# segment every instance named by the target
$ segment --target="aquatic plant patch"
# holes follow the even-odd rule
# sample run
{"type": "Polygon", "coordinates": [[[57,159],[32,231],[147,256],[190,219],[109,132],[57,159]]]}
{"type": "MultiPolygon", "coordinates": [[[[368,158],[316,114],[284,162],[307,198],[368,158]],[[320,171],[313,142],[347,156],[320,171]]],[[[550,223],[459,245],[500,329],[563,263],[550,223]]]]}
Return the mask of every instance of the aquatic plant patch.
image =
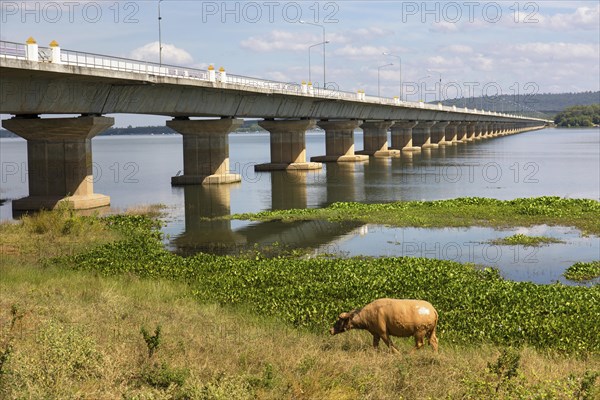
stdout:
{"type": "Polygon", "coordinates": [[[587,281],[595,279],[600,278],[600,261],[593,261],[591,262],[579,262],[574,264],[568,268],[563,275],[569,280],[578,281],[587,281]]]}
{"type": "Polygon", "coordinates": [[[550,237],[542,236],[530,236],[522,234],[515,234],[510,236],[502,238],[489,241],[490,244],[499,245],[517,245],[537,247],[547,244],[564,243],[562,240],[550,237]]]}
{"type": "Polygon", "coordinates": [[[598,287],[571,287],[560,284],[546,285],[507,281],[501,278],[497,271],[489,268],[479,269],[472,266],[449,261],[419,258],[354,258],[342,259],[321,257],[306,259],[288,257],[266,258],[257,253],[255,257],[237,257],[200,254],[186,259],[164,250],[156,224],[146,217],[112,217],[110,226],[125,234],[126,240],[104,245],[82,254],[52,259],[53,263],[77,269],[93,270],[105,275],[134,274],[147,278],[158,277],[184,281],[190,284],[194,295],[202,302],[245,306],[259,315],[274,316],[294,326],[325,333],[341,311],[361,306],[379,297],[414,298],[429,300],[440,313],[439,334],[441,341],[459,343],[488,342],[504,345],[530,344],[537,348],[579,354],[600,352],[600,291],[598,287]]]}
{"type": "Polygon", "coordinates": [[[413,201],[378,204],[368,204],[349,202],[334,203],[325,208],[313,209],[274,210],[251,214],[236,214],[225,218],[262,221],[277,220],[289,221],[306,220],[354,220],[363,222],[399,226],[426,227],[460,227],[481,226],[502,227],[531,226],[544,224],[551,225],[572,226],[579,229],[585,234],[600,234],[600,202],[589,199],[569,199],[547,196],[534,198],[524,198],[512,200],[499,200],[487,198],[462,198],[434,201],[413,201]]]}

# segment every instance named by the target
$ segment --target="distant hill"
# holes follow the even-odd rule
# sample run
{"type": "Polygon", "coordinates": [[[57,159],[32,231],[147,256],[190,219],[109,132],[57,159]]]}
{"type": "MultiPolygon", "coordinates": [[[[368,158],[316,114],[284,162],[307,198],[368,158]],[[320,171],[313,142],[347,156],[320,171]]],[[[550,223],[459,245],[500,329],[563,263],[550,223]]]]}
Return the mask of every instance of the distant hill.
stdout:
{"type": "Polygon", "coordinates": [[[590,105],[600,103],[600,91],[593,92],[588,90],[588,92],[551,94],[547,93],[532,95],[505,95],[494,97],[484,97],[453,99],[443,101],[443,105],[491,110],[501,112],[511,112],[531,116],[546,117],[551,119],[557,114],[569,107],[590,105]]]}

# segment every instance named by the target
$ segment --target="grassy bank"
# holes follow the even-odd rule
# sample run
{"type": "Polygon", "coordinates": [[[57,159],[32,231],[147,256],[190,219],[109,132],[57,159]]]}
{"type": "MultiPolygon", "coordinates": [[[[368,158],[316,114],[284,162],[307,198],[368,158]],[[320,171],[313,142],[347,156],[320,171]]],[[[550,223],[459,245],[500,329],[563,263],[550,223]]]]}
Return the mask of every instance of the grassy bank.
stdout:
{"type": "Polygon", "coordinates": [[[335,337],[299,330],[241,307],[226,307],[200,303],[191,295],[187,285],[171,281],[138,278],[134,276],[106,277],[91,273],[20,265],[3,262],[0,276],[0,346],[12,335],[12,351],[0,375],[0,397],[8,399],[24,398],[41,399],[250,399],[356,399],[495,398],[514,398],[516,393],[532,396],[546,394],[548,398],[571,399],[578,393],[593,395],[595,387],[588,388],[592,371],[600,371],[600,358],[590,357],[584,361],[571,357],[545,354],[526,346],[519,351],[520,357],[515,378],[503,378],[493,369],[504,349],[491,345],[455,345],[442,341],[440,353],[436,356],[428,349],[412,354],[408,353],[413,341],[395,339],[403,354],[400,358],[384,351],[376,352],[371,349],[369,335],[364,332],[352,332],[335,337]],[[140,332],[142,325],[152,333],[157,325],[161,325],[161,343],[151,359],[147,354],[147,347],[140,332]],[[24,316],[18,320],[10,334],[11,308],[15,304],[24,316]]]}
{"type": "Polygon", "coordinates": [[[301,259],[285,258],[196,256],[184,259],[163,250],[155,221],[141,216],[78,217],[65,213],[58,217],[42,215],[38,218],[54,218],[53,229],[34,231],[27,227],[37,219],[18,225],[0,225],[0,244],[9,241],[20,250],[0,252],[0,398],[242,399],[251,398],[347,399],[447,398],[592,398],[599,394],[596,376],[600,369],[598,314],[600,297],[597,287],[587,288],[505,282],[492,270],[478,271],[467,265],[424,259],[301,259]],[[367,332],[352,332],[331,338],[325,331],[339,313],[386,295],[426,298],[440,311],[440,355],[433,355],[429,349],[408,355],[412,340],[395,339],[403,354],[402,358],[372,350],[367,332]],[[19,243],[33,239],[39,244],[32,256],[19,243]],[[65,254],[57,258],[54,243],[65,243],[65,254]],[[61,229],[70,218],[73,224],[91,229],[61,229]],[[146,341],[140,331],[142,326],[148,331],[146,341]]]}
{"type": "Polygon", "coordinates": [[[304,220],[354,220],[364,222],[400,226],[441,228],[452,227],[487,226],[497,228],[538,225],[542,224],[577,227],[585,234],[600,234],[600,202],[587,199],[565,199],[557,197],[541,197],[510,200],[505,201],[485,198],[459,198],[450,200],[397,202],[384,204],[336,203],[321,209],[303,209],[267,211],[254,214],[237,214],[227,218],[264,221],[275,220],[291,221],[304,220]]]}

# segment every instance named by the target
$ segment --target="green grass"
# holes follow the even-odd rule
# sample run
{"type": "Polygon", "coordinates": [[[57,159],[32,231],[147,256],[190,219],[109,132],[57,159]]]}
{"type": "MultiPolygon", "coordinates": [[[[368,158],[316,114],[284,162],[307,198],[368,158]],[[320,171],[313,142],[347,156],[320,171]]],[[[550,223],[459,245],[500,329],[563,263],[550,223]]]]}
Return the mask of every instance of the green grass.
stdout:
{"type": "Polygon", "coordinates": [[[595,279],[600,277],[600,261],[594,261],[592,262],[579,262],[574,264],[567,269],[563,275],[569,280],[578,281],[587,281],[595,279]]]}
{"type": "Polygon", "coordinates": [[[333,337],[323,332],[308,332],[257,312],[252,307],[240,305],[220,305],[195,299],[188,284],[162,279],[140,279],[134,275],[104,276],[92,272],[28,265],[11,258],[0,263],[0,352],[10,339],[12,349],[0,375],[0,398],[5,399],[184,399],[352,399],[445,398],[488,399],[536,398],[573,399],[582,393],[592,398],[599,393],[598,380],[591,377],[600,370],[600,357],[591,354],[583,360],[567,355],[554,355],[525,346],[517,349],[520,359],[515,376],[506,380],[496,372],[503,364],[503,348],[486,343],[456,344],[441,338],[439,354],[435,355],[427,348],[411,354],[412,339],[394,339],[402,354],[398,357],[385,350],[373,351],[367,332],[355,331],[333,337]],[[161,325],[161,341],[151,360],[140,329],[145,326],[153,332],[156,325],[161,325]],[[14,304],[22,317],[10,328],[12,317],[10,310],[14,304]]]}
{"type": "Polygon", "coordinates": [[[555,238],[543,236],[530,236],[522,234],[516,234],[503,238],[502,238],[489,241],[490,244],[499,245],[520,245],[525,246],[538,247],[547,244],[560,243],[564,243],[564,241],[555,238]]]}
{"type": "Polygon", "coordinates": [[[411,201],[382,204],[336,203],[321,209],[300,209],[267,211],[254,214],[236,214],[226,218],[263,221],[275,220],[291,221],[324,219],[329,220],[349,220],[398,226],[425,227],[456,227],[487,226],[498,228],[539,225],[544,224],[577,227],[584,234],[600,234],[600,202],[588,199],[565,199],[557,197],[539,197],[537,198],[525,198],[505,201],[486,198],[459,198],[450,200],[430,201],[411,201]]]}
{"type": "Polygon", "coordinates": [[[321,259],[265,258],[258,254],[243,258],[200,255],[185,259],[163,251],[156,222],[143,216],[81,217],[69,213],[52,217],[56,228],[33,234],[27,224],[0,225],[0,237],[19,249],[0,254],[0,398],[161,399],[390,399],[446,398],[481,399],[543,398],[564,399],[598,397],[600,364],[597,339],[597,288],[575,288],[558,285],[517,284],[501,280],[493,270],[477,271],[470,266],[424,259],[321,259]],[[324,331],[340,311],[363,304],[373,297],[388,294],[429,298],[440,311],[440,354],[425,350],[410,354],[410,339],[394,339],[403,356],[373,350],[367,332],[355,331],[332,337],[324,331]],[[86,229],[63,232],[62,225],[71,218],[86,229]],[[35,236],[38,247],[21,244],[35,236]],[[47,261],[59,251],[60,257],[47,261]],[[55,247],[73,241],[72,245],[55,247]]]}

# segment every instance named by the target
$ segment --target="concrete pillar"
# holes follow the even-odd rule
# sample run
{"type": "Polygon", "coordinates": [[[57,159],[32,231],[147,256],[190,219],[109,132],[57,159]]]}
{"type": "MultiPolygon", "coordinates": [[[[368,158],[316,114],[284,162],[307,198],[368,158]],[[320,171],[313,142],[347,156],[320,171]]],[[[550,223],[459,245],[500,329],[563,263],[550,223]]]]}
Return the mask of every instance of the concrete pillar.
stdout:
{"type": "Polygon", "coordinates": [[[349,162],[368,161],[368,156],[355,154],[354,147],[354,130],[363,123],[362,121],[354,120],[344,120],[342,121],[320,121],[317,125],[325,130],[326,140],[326,155],[322,156],[312,157],[310,161],[319,162],[349,162]]]}
{"type": "Polygon", "coordinates": [[[497,123],[491,123],[493,124],[489,124],[488,133],[489,136],[494,138],[499,136],[499,124],[497,123]]]}
{"type": "Polygon", "coordinates": [[[244,122],[240,119],[223,118],[216,120],[199,120],[175,119],[166,122],[168,127],[183,135],[183,160],[184,166],[183,175],[172,177],[171,185],[206,184],[220,184],[241,182],[241,175],[229,173],[229,151],[228,134],[238,128],[244,122]]]}
{"type": "Polygon", "coordinates": [[[457,140],[460,142],[464,143],[468,142],[468,139],[469,129],[472,124],[471,122],[462,122],[461,124],[457,126],[457,140]]]}
{"type": "Polygon", "coordinates": [[[307,130],[315,127],[315,120],[266,120],[258,123],[261,127],[270,132],[270,145],[271,163],[261,164],[255,166],[255,171],[292,170],[312,170],[322,168],[322,164],[314,162],[306,162],[306,145],[305,134],[307,130]]]}
{"type": "Polygon", "coordinates": [[[445,121],[438,121],[431,129],[431,143],[436,144],[439,146],[443,146],[447,144],[445,137],[446,133],[446,129],[451,122],[445,121]]]}
{"type": "Polygon", "coordinates": [[[457,145],[459,141],[458,138],[458,129],[460,125],[461,127],[461,122],[451,122],[446,128],[445,136],[445,140],[448,146],[449,145],[457,145]]]}
{"type": "Polygon", "coordinates": [[[501,137],[499,136],[504,136],[505,123],[498,123],[496,126],[496,136],[501,137]]]}
{"type": "Polygon", "coordinates": [[[397,150],[388,149],[388,137],[387,132],[394,123],[393,121],[366,121],[360,126],[363,130],[363,141],[364,145],[362,151],[356,152],[356,154],[369,155],[380,157],[399,156],[401,151],[397,150]]]}
{"type": "Polygon", "coordinates": [[[482,138],[486,139],[491,137],[490,134],[491,123],[487,122],[483,123],[482,124],[482,132],[481,134],[482,138]]]}
{"type": "Polygon", "coordinates": [[[418,125],[413,129],[413,146],[417,146],[423,148],[421,149],[437,148],[439,144],[435,144],[431,142],[431,129],[436,123],[436,121],[420,121],[418,125]]]}
{"type": "Polygon", "coordinates": [[[487,133],[487,127],[486,123],[481,122],[477,122],[475,126],[475,134],[473,138],[475,140],[480,140],[484,138],[484,134],[487,133]]]}
{"type": "Polygon", "coordinates": [[[413,146],[413,128],[419,123],[416,121],[396,121],[391,128],[391,141],[393,149],[399,150],[407,152],[416,151],[421,151],[420,147],[413,146]]]}
{"type": "Polygon", "coordinates": [[[2,122],[3,127],[27,140],[29,191],[29,197],[13,201],[13,211],[23,211],[55,208],[60,203],[66,203],[74,209],[89,209],[110,205],[110,197],[93,192],[93,173],[91,139],[114,124],[114,118],[95,116],[83,116],[78,118],[53,118],[45,119],[16,117],[2,122]]]}
{"type": "Polygon", "coordinates": [[[467,142],[471,142],[474,141],[477,134],[477,127],[478,123],[476,122],[470,122],[467,128],[467,142]]]}

